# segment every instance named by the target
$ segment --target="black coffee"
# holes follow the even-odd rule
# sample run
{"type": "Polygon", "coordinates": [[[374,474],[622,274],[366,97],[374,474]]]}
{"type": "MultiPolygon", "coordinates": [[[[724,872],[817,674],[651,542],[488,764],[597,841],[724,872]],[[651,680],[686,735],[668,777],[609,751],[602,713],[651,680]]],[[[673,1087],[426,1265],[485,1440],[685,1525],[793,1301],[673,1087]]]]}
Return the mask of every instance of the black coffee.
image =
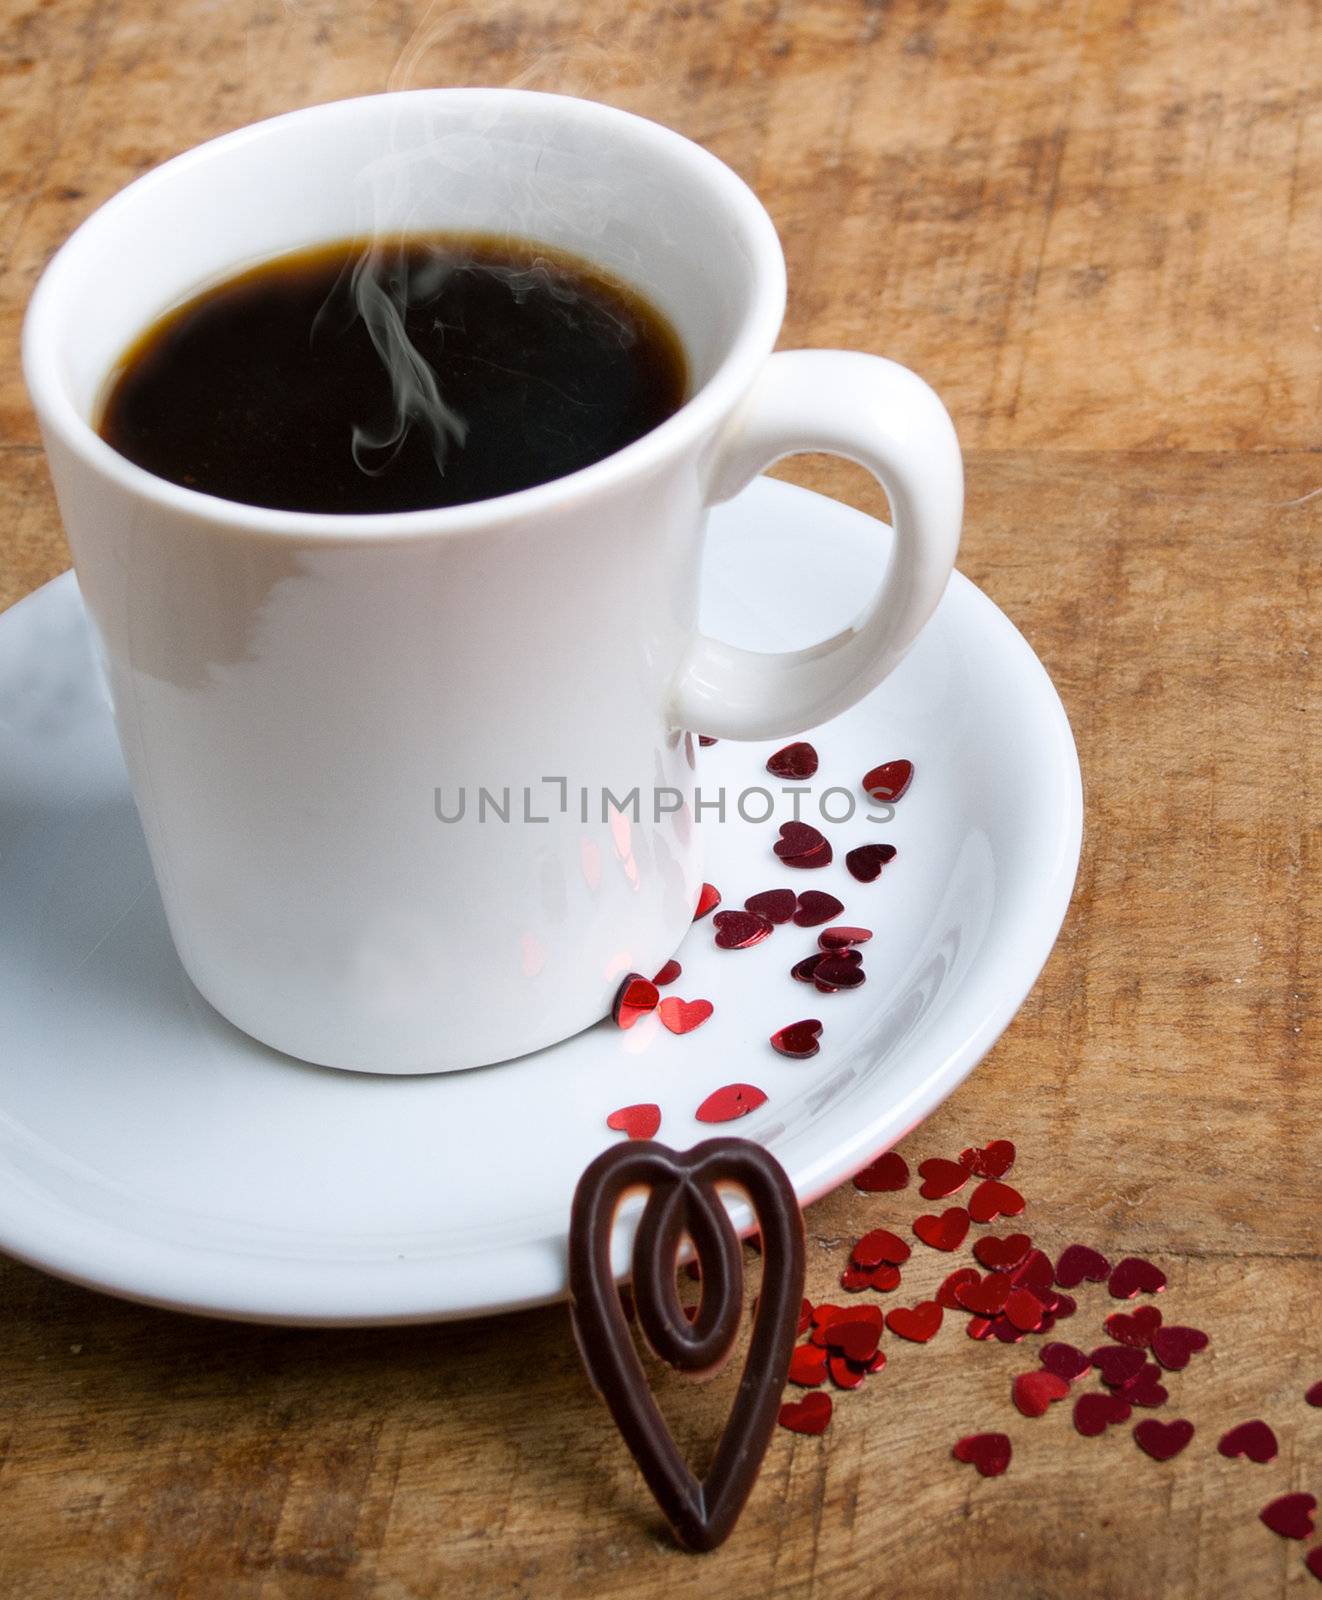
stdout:
{"type": "Polygon", "coordinates": [[[342,243],[291,254],[231,278],[170,312],[134,343],[111,378],[98,428],[108,444],[161,478],[229,500],[282,509],[337,513],[395,512],[471,502],[541,484],[589,465],[633,442],[675,412],[685,399],[686,363],[678,338],[664,317],[630,289],[582,260],[532,243],[450,234],[342,243]]]}

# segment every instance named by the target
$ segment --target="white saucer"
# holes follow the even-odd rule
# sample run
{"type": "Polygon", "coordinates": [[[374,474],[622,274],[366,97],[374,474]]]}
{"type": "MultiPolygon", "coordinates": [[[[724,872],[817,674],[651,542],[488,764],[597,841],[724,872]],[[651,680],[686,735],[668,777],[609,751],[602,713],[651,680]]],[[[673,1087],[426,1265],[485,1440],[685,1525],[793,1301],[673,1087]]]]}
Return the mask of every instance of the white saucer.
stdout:
{"type": "MultiPolygon", "coordinates": [[[[72,575],[65,574],[0,617],[0,1247],[29,1262],[89,1286],[161,1305],[251,1320],[360,1324],[456,1317],[543,1302],[563,1293],[565,1227],[578,1172],[614,1135],[603,1120],[616,1107],[655,1100],[664,1113],[658,1138],[680,1148],[725,1130],[773,1147],[805,1203],[839,1183],[919,1121],[971,1070],[1010,1020],[1047,959],[1072,890],[1081,840],[1081,780],[1071,732],[1050,680],[1023,638],[988,599],[959,575],[907,661],[859,707],[809,734],[823,760],[813,794],[835,784],[853,792],[872,765],[905,755],[917,773],[888,826],[855,820],[829,827],[836,861],[824,870],[785,870],[770,851],[790,801],[765,825],[706,819],[707,874],[731,908],[764,888],[827,889],[845,902],[844,921],[873,927],[863,988],[824,996],[789,977],[789,965],[815,948],[816,932],[783,926],[753,950],[716,951],[710,918],[695,925],[678,954],[685,972],[670,992],[715,1002],[715,1015],[691,1035],[672,1036],[651,1016],[626,1033],[607,1023],[548,1051],[510,1064],[432,1078],[373,1078],[306,1066],[256,1044],[216,1015],[185,979],[169,941],[72,575]],[[762,1108],[721,1130],[696,1122],[692,1112],[713,1088],[740,1079],[768,1092],[762,1108]],[[774,1028],[810,1015],[826,1024],[819,1055],[803,1063],[779,1057],[767,1043],[774,1028]],[[874,884],[857,884],[844,869],[845,850],[872,840],[894,842],[900,854],[874,884]]],[[[764,478],[712,517],[702,625],[736,643],[770,650],[805,645],[849,623],[880,574],[889,533],[875,521],[825,498],[764,478]]],[[[700,753],[702,787],[779,786],[762,765],[775,746],[720,743],[700,753]]]]}

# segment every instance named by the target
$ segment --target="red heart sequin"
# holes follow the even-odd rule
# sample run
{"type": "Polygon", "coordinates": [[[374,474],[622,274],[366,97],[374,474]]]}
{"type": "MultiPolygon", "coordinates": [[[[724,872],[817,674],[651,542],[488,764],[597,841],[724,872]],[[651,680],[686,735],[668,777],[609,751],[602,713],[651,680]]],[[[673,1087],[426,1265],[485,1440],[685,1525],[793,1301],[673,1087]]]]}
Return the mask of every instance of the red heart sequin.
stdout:
{"type": "Polygon", "coordinates": [[[957,1297],[961,1287],[981,1282],[981,1275],[973,1268],[964,1267],[955,1270],[945,1279],[936,1294],[936,1301],[946,1309],[957,1310],[964,1309],[961,1302],[957,1297]]]}
{"type": "Polygon", "coordinates": [[[934,1300],[927,1300],[912,1308],[898,1307],[887,1313],[885,1321],[888,1329],[900,1337],[913,1342],[928,1342],[941,1327],[944,1313],[940,1305],[934,1300]]]}
{"type": "Polygon", "coordinates": [[[1310,1387],[1305,1393],[1304,1398],[1306,1403],[1315,1407],[1322,1407],[1322,1380],[1310,1387]]]}
{"type": "Polygon", "coordinates": [[[822,954],[822,958],[812,970],[812,981],[819,992],[828,993],[857,988],[867,980],[856,951],[848,950],[840,954],[822,954]]]}
{"type": "Polygon", "coordinates": [[[769,936],[773,930],[773,925],[769,919],[754,912],[731,910],[724,910],[716,913],[712,920],[715,931],[714,941],[717,948],[728,950],[750,948],[769,936]]]}
{"type": "Polygon", "coordinates": [[[1109,1291],[1114,1298],[1126,1299],[1133,1298],[1140,1293],[1159,1293],[1165,1289],[1167,1280],[1164,1273],[1153,1264],[1141,1258],[1127,1257],[1120,1261],[1112,1271],[1108,1281],[1109,1291]]]}
{"type": "Polygon", "coordinates": [[[876,766],[865,775],[862,781],[862,789],[875,802],[892,803],[899,800],[909,788],[914,772],[913,763],[906,759],[895,759],[876,766]]]}
{"type": "Polygon", "coordinates": [[[797,1345],[792,1352],[788,1372],[788,1381],[800,1387],[815,1388],[824,1383],[827,1375],[827,1351],[813,1344],[797,1345]]]}
{"type": "Polygon", "coordinates": [[[1015,1406],[1025,1417],[1034,1418],[1044,1415],[1051,1404],[1065,1397],[1070,1391],[1070,1385],[1068,1381],[1045,1369],[1040,1369],[1017,1375],[1014,1380],[1012,1392],[1015,1406]]]}
{"type": "Polygon", "coordinates": [[[1012,1455],[1011,1441],[1006,1434],[999,1432],[991,1432],[963,1437],[952,1448],[953,1457],[961,1463],[974,1465],[982,1477],[993,1477],[1001,1475],[1009,1465],[1012,1455]]]}
{"type": "Polygon", "coordinates": [[[1199,1329],[1172,1325],[1156,1328],[1151,1337],[1151,1350],[1157,1361],[1167,1370],[1178,1371],[1186,1367],[1192,1355],[1206,1348],[1209,1342],[1208,1336],[1199,1329]]]}
{"type": "Polygon", "coordinates": [[[1302,1540],[1312,1534],[1314,1525],[1313,1517],[1317,1503],[1315,1497],[1309,1493],[1288,1493],[1268,1503],[1259,1513],[1260,1520],[1272,1531],[1286,1538],[1302,1540]]]}
{"type": "Polygon", "coordinates": [[[1008,1273],[991,1273],[984,1279],[975,1274],[973,1283],[964,1280],[956,1287],[954,1293],[959,1306],[980,1316],[991,1318],[998,1316],[1004,1309],[1012,1288],[1008,1273]]]}
{"type": "Polygon", "coordinates": [[[655,984],[647,980],[637,973],[628,973],[622,981],[617,991],[612,1007],[612,1017],[618,1027],[628,1030],[643,1016],[656,1009],[660,998],[655,984]]]}
{"type": "Polygon", "coordinates": [[[1093,1248],[1080,1244],[1072,1244],[1063,1251],[1056,1266],[1054,1275],[1055,1283],[1061,1288],[1072,1289],[1084,1281],[1099,1282],[1109,1278],[1112,1269],[1108,1259],[1093,1248]]]}
{"type": "Polygon", "coordinates": [[[1308,1552],[1305,1558],[1305,1567],[1314,1578],[1322,1582],[1322,1545],[1318,1545],[1308,1552]]]}
{"type": "Polygon", "coordinates": [[[839,1281],[841,1288],[850,1293],[856,1293],[868,1288],[872,1287],[872,1274],[869,1270],[860,1268],[851,1265],[846,1267],[840,1276],[839,1281]]]}
{"type": "Polygon", "coordinates": [[[859,1388],[865,1380],[866,1373],[861,1365],[852,1363],[841,1355],[831,1354],[828,1359],[828,1368],[832,1381],[838,1389],[851,1390],[859,1388]]]}
{"type": "Polygon", "coordinates": [[[1135,1442],[1151,1457],[1160,1462],[1168,1461],[1184,1450],[1192,1439],[1195,1431],[1193,1423],[1185,1419],[1163,1422],[1155,1418],[1145,1418],[1132,1429],[1135,1442]]]}
{"type": "Polygon", "coordinates": [[[894,1266],[901,1266],[910,1258],[911,1250],[906,1242],[889,1230],[880,1228],[872,1230],[857,1241],[851,1252],[851,1261],[858,1266],[871,1269],[884,1263],[894,1266]]]}
{"type": "Polygon", "coordinates": [[[875,1325],[860,1320],[842,1319],[831,1327],[829,1344],[851,1360],[860,1363],[867,1363],[877,1351],[881,1334],[880,1319],[875,1325]]]}
{"type": "Polygon", "coordinates": [[[797,895],[797,906],[791,915],[795,926],[805,928],[815,927],[828,922],[843,912],[844,906],[835,896],[816,890],[807,890],[797,895]]]}
{"type": "Polygon", "coordinates": [[[941,1199],[958,1192],[968,1182],[969,1173],[956,1163],[940,1158],[931,1158],[919,1164],[918,1171],[923,1180],[919,1193],[924,1199],[941,1199]]]}
{"type": "Polygon", "coordinates": [[[1147,1362],[1139,1373],[1119,1386],[1116,1392],[1134,1407],[1157,1408],[1165,1404],[1169,1393],[1160,1381],[1162,1370],[1156,1363],[1147,1362]]]}
{"type": "Polygon", "coordinates": [[[836,953],[850,949],[870,941],[873,933],[866,928],[850,926],[834,926],[821,931],[818,939],[819,947],[825,952],[836,953]]]}
{"type": "Polygon", "coordinates": [[[1037,1331],[1043,1327],[1046,1311],[1044,1303],[1029,1289],[1016,1287],[1012,1289],[1005,1303],[1005,1316],[1013,1326],[1023,1332],[1037,1331]]]}
{"type": "Polygon", "coordinates": [[[698,735],[698,742],[700,747],[709,747],[715,745],[718,741],[716,737],[704,735],[698,735]]]}
{"type": "Polygon", "coordinates": [[[833,1405],[829,1392],[815,1391],[804,1396],[800,1401],[787,1403],[780,1408],[778,1419],[780,1425],[791,1431],[809,1435],[819,1435],[825,1431],[831,1419],[833,1405]]]}
{"type": "Polygon", "coordinates": [[[961,1207],[948,1208],[940,1217],[929,1214],[918,1217],[913,1224],[913,1231],[920,1240],[934,1249],[948,1252],[957,1249],[966,1236],[969,1228],[969,1213],[961,1207]]]}
{"type": "Polygon", "coordinates": [[[1012,1279],[1016,1287],[1030,1288],[1044,1302],[1055,1299],[1053,1291],[1053,1273],[1050,1261],[1041,1250],[1031,1249],[1021,1263],[1011,1270],[1012,1279]]]}
{"type": "Polygon", "coordinates": [[[693,918],[695,922],[704,917],[718,906],[721,902],[721,897],[719,892],[712,884],[703,882],[693,918]]]}
{"type": "Polygon", "coordinates": [[[806,1297],[802,1299],[796,1332],[800,1337],[811,1326],[813,1310],[814,1310],[812,1303],[806,1297]]]}
{"type": "Polygon", "coordinates": [[[1137,1348],[1146,1348],[1150,1345],[1153,1333],[1162,1323],[1162,1312],[1154,1306],[1147,1305],[1137,1308],[1133,1314],[1114,1312],[1105,1319],[1105,1330],[1116,1343],[1137,1348]]]}
{"type": "Polygon", "coordinates": [[[666,986],[675,981],[682,973],[682,967],[678,960],[670,959],[656,975],[652,981],[658,988],[666,986]]]}
{"type": "Polygon", "coordinates": [[[854,1176],[853,1185],[862,1192],[896,1192],[908,1186],[910,1174],[907,1162],[896,1151],[886,1151],[854,1176]]]}
{"type": "Polygon", "coordinates": [[[1043,1345],[1039,1352],[1039,1358],[1044,1368],[1070,1383],[1088,1374],[1092,1369],[1092,1362],[1084,1352],[1066,1343],[1052,1342],[1043,1345]]]}
{"type": "MultiPolygon", "coordinates": [[[[825,952],[818,951],[798,962],[790,970],[790,975],[798,981],[809,983],[814,982],[817,969],[828,960],[846,965],[861,966],[862,960],[861,951],[847,950],[837,955],[829,955],[825,952]]],[[[830,992],[830,986],[823,992],[830,992]]]]}
{"type": "Polygon", "coordinates": [[[846,853],[845,864],[851,875],[860,882],[867,883],[876,881],[885,865],[895,858],[897,851],[893,845],[877,843],[857,847],[846,853]]]}
{"type": "Polygon", "coordinates": [[[816,774],[819,764],[818,754],[813,746],[806,742],[796,742],[781,748],[766,761],[766,770],[776,776],[786,779],[808,779],[816,774]]]}
{"type": "Polygon", "coordinates": [[[832,847],[824,835],[816,828],[803,822],[791,821],[780,825],[780,838],[773,846],[773,852],[784,865],[799,868],[827,866],[833,858],[832,847]]]}
{"type": "Polygon", "coordinates": [[[1245,1457],[1256,1463],[1263,1464],[1274,1460],[1278,1453],[1278,1442],[1273,1430],[1265,1421],[1254,1419],[1237,1425],[1226,1432],[1218,1442],[1218,1452],[1227,1459],[1245,1457]]]}
{"type": "Polygon", "coordinates": [[[1073,1316],[1077,1310],[1077,1304],[1073,1298],[1067,1294],[1057,1291],[1054,1294],[1053,1316],[1058,1320],[1073,1316]]]}
{"type": "Polygon", "coordinates": [[[999,1216],[1013,1217],[1021,1214],[1026,1206],[1021,1194],[1010,1186],[994,1179],[985,1179],[975,1189],[968,1202],[968,1210],[973,1220],[980,1223],[993,1221],[999,1216]]]}
{"type": "Polygon", "coordinates": [[[651,1139],[657,1132],[661,1123],[661,1113],[658,1104],[640,1103],[615,1110],[606,1118],[607,1124],[612,1130],[626,1133],[631,1139],[651,1139]]]}
{"type": "Polygon", "coordinates": [[[888,1293],[899,1287],[901,1282],[901,1274],[896,1266],[884,1263],[872,1270],[870,1287],[879,1292],[888,1293]]]}
{"type": "Polygon", "coordinates": [[[675,996],[668,996],[660,1000],[657,1010],[660,1020],[670,1032],[681,1035],[688,1033],[700,1026],[713,1014],[714,1008],[711,1002],[705,999],[687,1001],[675,996]]]}
{"type": "Polygon", "coordinates": [[[1001,1178],[1013,1167],[1016,1151],[1013,1143],[1003,1139],[992,1140],[985,1148],[970,1147],[960,1152],[959,1161],[971,1174],[980,1178],[1001,1178]]]}
{"type": "Polygon", "coordinates": [[[1073,1420],[1076,1430],[1085,1437],[1094,1437],[1103,1433],[1108,1426],[1121,1424],[1129,1420],[1131,1409],[1130,1404],[1118,1396],[1108,1393],[1090,1392],[1079,1396],[1075,1403],[1073,1414],[1073,1420]]]}
{"type": "Polygon", "coordinates": [[[990,1270],[1010,1271],[1021,1266],[1025,1260],[1031,1247],[1031,1238],[1022,1232],[1004,1236],[987,1235],[979,1238],[973,1248],[974,1257],[990,1270]]]}
{"type": "Polygon", "coordinates": [[[1140,1374],[1147,1362],[1143,1351],[1124,1346],[1107,1345],[1098,1347],[1091,1352],[1091,1360],[1103,1382],[1112,1388],[1116,1388],[1140,1374]]]}
{"type": "Polygon", "coordinates": [[[721,1123],[741,1117],[755,1110],[766,1102],[767,1096],[762,1090],[752,1085],[743,1083],[732,1083],[716,1090],[705,1099],[694,1114],[697,1120],[706,1123],[721,1123]]]}
{"type": "Polygon", "coordinates": [[[773,924],[780,925],[789,921],[794,914],[798,898],[792,889],[774,889],[751,895],[745,902],[745,910],[764,917],[773,924]]]}
{"type": "Polygon", "coordinates": [[[991,1327],[991,1336],[1006,1344],[1018,1344],[1024,1338],[1024,1331],[1015,1326],[1005,1315],[992,1320],[991,1327]]]}
{"type": "Polygon", "coordinates": [[[818,1040],[822,1030],[822,1023],[816,1019],[804,1019],[781,1028],[770,1036],[770,1044],[779,1054],[795,1059],[806,1059],[816,1055],[820,1048],[818,1040]]]}

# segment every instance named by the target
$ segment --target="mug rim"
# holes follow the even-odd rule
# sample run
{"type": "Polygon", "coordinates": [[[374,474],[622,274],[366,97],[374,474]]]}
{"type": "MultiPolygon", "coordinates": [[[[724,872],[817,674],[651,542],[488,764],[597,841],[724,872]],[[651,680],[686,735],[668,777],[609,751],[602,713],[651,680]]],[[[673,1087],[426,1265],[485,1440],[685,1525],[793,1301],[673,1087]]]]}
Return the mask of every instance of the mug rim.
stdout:
{"type": "Polygon", "coordinates": [[[677,456],[718,425],[734,409],[775,344],[784,315],[787,283],[783,253],[772,219],[749,185],[713,153],[668,126],[616,107],[570,95],[505,88],[428,88],[352,97],[281,113],[212,138],[164,161],[117,191],[84,219],[48,262],[29,301],[22,332],[22,368],[37,419],[88,467],[126,493],[153,503],[160,510],[256,537],[383,541],[459,535],[556,511],[604,492],[677,456]],[[114,450],[79,411],[56,369],[54,350],[61,331],[56,315],[61,280],[74,258],[93,245],[99,221],[172,174],[207,161],[291,122],[323,119],[353,105],[436,99],[517,106],[551,102],[555,116],[602,123],[684,163],[695,181],[717,190],[739,223],[753,268],[753,290],[732,342],[707,381],[668,418],[620,450],[564,476],[507,494],[456,505],[406,511],[359,513],[292,511],[225,499],[160,478],[114,450]]]}

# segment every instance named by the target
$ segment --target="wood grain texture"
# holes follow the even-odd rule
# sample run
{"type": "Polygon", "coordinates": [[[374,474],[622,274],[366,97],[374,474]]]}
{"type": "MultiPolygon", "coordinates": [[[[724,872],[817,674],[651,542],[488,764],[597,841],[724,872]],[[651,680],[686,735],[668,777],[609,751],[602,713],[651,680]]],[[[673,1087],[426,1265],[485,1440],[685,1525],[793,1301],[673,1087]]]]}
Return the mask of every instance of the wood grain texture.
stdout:
{"type": "MultiPolygon", "coordinates": [[[[20,312],[44,260],[79,219],[141,169],[196,141],[273,111],[395,84],[515,81],[593,94],[674,124],[732,162],[763,194],[786,242],[792,288],[785,342],[874,348],[919,368],[946,396],[968,450],[969,508],[961,565],[1024,630],[1059,685],[1080,744],[1087,788],[1087,842],[1074,905],[1044,978],[982,1069],[902,1147],[913,1160],[999,1134],[1017,1140],[1030,1229],[1051,1249],[1078,1237],[1156,1258],[1170,1273],[1166,1315],[1208,1328],[1214,1347],[1172,1382],[1173,1410],[1200,1427],[1194,1446],[1167,1468],[1140,1457],[1125,1432],[1085,1442],[1061,1412],[1028,1424],[1007,1403],[1023,1351],[971,1345],[952,1324],[926,1349],[891,1346],[888,1370],[840,1405],[824,1440],[777,1436],[745,1520],[725,1551],[698,1559],[674,1552],[573,1356],[562,1309],[439,1329],[333,1333],[228,1327],[120,1304],[0,1263],[0,1592],[9,1600],[407,1600],[507,1596],[852,1600],[875,1596],[1143,1600],[1309,1594],[1301,1554],[1254,1520],[1271,1493],[1322,1488],[1322,1418],[1300,1396],[1322,1374],[1317,1007],[1319,757],[1322,714],[1314,656],[1322,546],[1322,104],[1319,9],[1305,0],[1045,4],[1045,0],[760,0],[421,7],[257,0],[45,0],[8,8],[0,52],[0,605],[12,602],[68,564],[16,357],[20,312]],[[947,1458],[957,1434],[1009,1421],[1017,1453],[1007,1476],[985,1483],[947,1458]],[[1277,1425],[1283,1456],[1268,1469],[1219,1459],[1211,1447],[1222,1426],[1254,1414],[1277,1425]]],[[[843,1190],[810,1209],[809,1293],[829,1295],[851,1239],[870,1225],[909,1223],[922,1202],[843,1190]]],[[[673,1382],[663,1392],[689,1438],[711,1435],[722,1396],[673,1382]]],[[[872,506],[852,469],[811,461],[793,475],[872,506]]],[[[924,1252],[904,1291],[932,1289],[951,1263],[924,1252]]],[[[1104,1308],[1095,1290],[1066,1334],[1090,1343],[1104,1308]]]]}

